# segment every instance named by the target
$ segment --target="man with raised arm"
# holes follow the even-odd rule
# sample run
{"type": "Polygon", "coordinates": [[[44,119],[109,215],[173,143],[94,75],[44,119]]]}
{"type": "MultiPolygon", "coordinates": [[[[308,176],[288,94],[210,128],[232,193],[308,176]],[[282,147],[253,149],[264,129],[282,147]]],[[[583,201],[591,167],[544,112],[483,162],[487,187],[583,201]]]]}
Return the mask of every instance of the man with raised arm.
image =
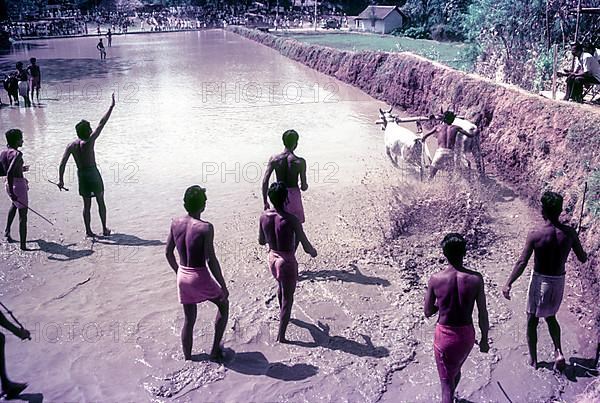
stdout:
{"type": "Polygon", "coordinates": [[[587,256],[582,247],[577,233],[574,228],[561,223],[559,219],[563,205],[563,197],[558,193],[547,191],[542,196],[541,200],[544,223],[531,230],[527,237],[525,246],[502,292],[505,298],[510,299],[511,286],[523,273],[532,254],[534,254],[534,265],[528,291],[527,312],[527,338],[530,357],[529,365],[537,369],[537,328],[540,318],[545,318],[555,351],[555,368],[561,370],[565,367],[565,359],[562,352],[560,336],[560,327],[555,316],[558,311],[562,301],[565,282],[565,263],[572,249],[579,261],[583,263],[587,262],[587,256]]]}
{"type": "Polygon", "coordinates": [[[286,210],[285,202],[289,196],[286,184],[282,182],[275,182],[268,188],[268,194],[273,207],[264,211],[260,217],[259,234],[259,245],[268,244],[270,249],[269,254],[269,267],[278,284],[277,296],[280,308],[280,324],[277,338],[277,342],[286,343],[285,333],[290,319],[296,285],[298,278],[298,264],[295,257],[296,245],[301,243],[306,253],[313,257],[317,257],[317,252],[306,237],[300,221],[297,217],[286,210]]]}
{"type": "Polygon", "coordinates": [[[442,123],[427,133],[421,138],[424,143],[428,137],[435,133],[437,138],[437,148],[432,161],[429,180],[433,179],[439,169],[446,168],[453,169],[456,160],[455,155],[455,147],[457,140],[457,135],[460,133],[470,138],[474,137],[473,135],[453,124],[456,115],[450,111],[445,111],[442,119],[442,123]]]}
{"type": "Polygon", "coordinates": [[[166,247],[166,257],[169,264],[177,276],[177,281],[179,300],[183,307],[185,317],[181,337],[184,356],[186,360],[192,360],[193,331],[197,314],[197,304],[208,300],[215,305],[218,310],[216,318],[214,339],[210,356],[212,360],[219,361],[223,359],[222,349],[220,344],[227,324],[229,312],[229,294],[214,248],[214,228],[212,224],[201,219],[201,214],[204,210],[206,205],[206,189],[196,185],[188,188],[184,196],[184,207],[188,214],[182,217],[173,219],[166,247]],[[179,265],[173,253],[176,247],[180,260],[179,265]]]}
{"type": "Polygon", "coordinates": [[[479,328],[481,332],[480,352],[489,352],[488,336],[489,322],[482,274],[463,267],[463,260],[466,253],[466,242],[462,235],[455,233],[449,233],[444,238],[441,245],[448,264],[444,270],[431,276],[429,280],[424,303],[424,312],[426,317],[432,317],[437,311],[439,314],[434,337],[434,353],[441,385],[443,403],[453,403],[454,394],[461,377],[461,368],[475,343],[475,331],[473,326],[472,315],[475,303],[477,303],[479,328]]]}
{"type": "Polygon", "coordinates": [[[67,146],[61,161],[59,171],[59,179],[58,186],[61,190],[64,186],[64,175],[66,164],[72,154],[78,170],[79,194],[82,196],[84,205],[83,214],[84,223],[87,237],[96,237],[91,228],[91,207],[92,197],[96,198],[103,230],[102,234],[106,236],[110,235],[110,231],[106,224],[106,206],[104,200],[104,186],[102,178],[96,164],[94,147],[97,140],[109,119],[115,105],[115,98],[113,92],[111,105],[106,113],[100,121],[96,129],[92,130],[90,123],[85,120],[81,120],[76,126],[76,130],[78,138],[67,146]]]}
{"type": "MultiPolygon", "coordinates": [[[[2,391],[7,399],[12,399],[17,397],[28,385],[25,383],[19,383],[13,382],[8,378],[6,369],[5,350],[6,338],[4,334],[0,332],[0,376],[2,391]]],[[[26,329],[17,327],[6,318],[3,313],[0,312],[0,326],[6,329],[22,340],[30,338],[30,332],[26,329]]]]}
{"type": "Polygon", "coordinates": [[[294,130],[288,130],[283,133],[282,139],[285,148],[282,153],[272,156],[269,160],[262,184],[262,191],[264,210],[268,210],[270,207],[267,198],[267,191],[269,187],[269,181],[273,171],[275,171],[277,181],[282,182],[286,185],[288,192],[288,198],[285,202],[285,208],[287,212],[296,216],[301,223],[305,223],[305,217],[300,190],[306,191],[308,188],[306,177],[306,161],[302,158],[295,155],[293,151],[297,148],[299,137],[298,133],[294,130]],[[298,186],[298,180],[300,180],[300,189],[298,186]]]}

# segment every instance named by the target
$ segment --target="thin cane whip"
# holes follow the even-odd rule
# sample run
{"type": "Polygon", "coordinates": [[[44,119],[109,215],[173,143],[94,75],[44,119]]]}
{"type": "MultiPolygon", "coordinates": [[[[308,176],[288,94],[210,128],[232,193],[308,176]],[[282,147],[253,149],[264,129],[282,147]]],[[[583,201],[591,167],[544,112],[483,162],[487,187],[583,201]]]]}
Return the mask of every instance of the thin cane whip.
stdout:
{"type": "MultiPolygon", "coordinates": [[[[4,309],[10,315],[13,320],[20,328],[24,330],[25,329],[24,327],[7,307],[1,302],[0,303],[0,304],[4,309]]],[[[31,337],[28,337],[29,340],[31,340],[31,337]]]]}
{"type": "Polygon", "coordinates": [[[502,386],[498,380],[497,383],[497,384],[502,392],[506,398],[510,403],[514,403],[513,402],[505,391],[503,387],[502,386]]]}
{"type": "Polygon", "coordinates": [[[61,186],[57,183],[50,180],[48,180],[48,182],[54,185],[55,185],[61,190],[69,191],[69,189],[63,186],[61,186]]]}
{"type": "Polygon", "coordinates": [[[26,208],[29,210],[40,217],[47,222],[53,226],[54,226],[54,223],[53,223],[48,219],[41,214],[36,211],[33,209],[29,207],[26,208]]]}
{"type": "Polygon", "coordinates": [[[577,234],[579,235],[581,228],[582,220],[584,211],[585,201],[588,186],[586,180],[584,187],[584,190],[583,195],[581,208],[580,217],[579,221],[577,234]]]}

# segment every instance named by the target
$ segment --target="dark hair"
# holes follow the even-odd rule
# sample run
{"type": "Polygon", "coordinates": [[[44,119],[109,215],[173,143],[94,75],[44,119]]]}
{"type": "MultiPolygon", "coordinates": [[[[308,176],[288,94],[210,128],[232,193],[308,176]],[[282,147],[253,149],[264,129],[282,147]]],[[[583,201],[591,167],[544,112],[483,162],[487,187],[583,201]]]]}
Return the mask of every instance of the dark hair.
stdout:
{"type": "Polygon", "coordinates": [[[5,134],[8,146],[12,147],[16,147],[17,146],[17,142],[23,138],[23,134],[21,130],[19,129],[9,129],[5,134]]]}
{"type": "Polygon", "coordinates": [[[86,120],[82,120],[75,126],[77,134],[77,135],[80,139],[85,140],[86,140],[90,137],[91,127],[90,123],[86,120]]]}
{"type": "Polygon", "coordinates": [[[198,185],[194,185],[189,187],[186,191],[184,195],[184,207],[188,213],[195,213],[204,209],[207,200],[206,193],[206,189],[201,187],[198,185]]]}
{"type": "Polygon", "coordinates": [[[275,208],[282,208],[287,200],[288,193],[287,186],[282,182],[275,182],[270,185],[268,192],[268,196],[275,208]]]}
{"type": "Polygon", "coordinates": [[[31,59],[30,57],[30,62],[33,63],[34,63],[38,60],[34,57],[32,57],[31,59]]]}
{"type": "Polygon", "coordinates": [[[466,253],[466,241],[462,235],[458,233],[448,233],[444,238],[441,243],[442,248],[444,254],[450,263],[454,263],[458,261],[463,258],[466,253]]]}
{"type": "Polygon", "coordinates": [[[21,62],[17,62],[16,64],[16,68],[18,69],[23,68],[23,63],[21,62]]]}
{"type": "Polygon", "coordinates": [[[299,137],[298,133],[294,130],[290,129],[290,130],[285,131],[282,136],[283,144],[284,142],[285,147],[289,149],[292,148],[297,145],[297,144],[299,137]]]}
{"type": "Polygon", "coordinates": [[[454,122],[456,115],[454,112],[450,111],[446,111],[443,115],[443,122],[448,124],[452,124],[454,122]]]}
{"type": "Polygon", "coordinates": [[[580,52],[584,51],[583,50],[583,45],[581,43],[577,42],[571,45],[571,51],[580,52]]]}
{"type": "Polygon", "coordinates": [[[543,215],[548,219],[552,221],[557,221],[563,209],[563,197],[559,194],[555,192],[549,191],[545,191],[541,198],[542,210],[543,215]]]}

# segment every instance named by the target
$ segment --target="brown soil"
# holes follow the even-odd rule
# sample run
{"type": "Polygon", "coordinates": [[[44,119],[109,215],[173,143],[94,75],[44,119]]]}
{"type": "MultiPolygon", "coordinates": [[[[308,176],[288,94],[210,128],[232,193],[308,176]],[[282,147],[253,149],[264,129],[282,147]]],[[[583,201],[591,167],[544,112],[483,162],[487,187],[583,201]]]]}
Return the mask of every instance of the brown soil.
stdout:
{"type": "MultiPolygon", "coordinates": [[[[326,47],[304,44],[297,41],[239,27],[231,27],[232,31],[277,50],[285,56],[361,89],[376,98],[412,114],[424,115],[450,108],[470,119],[480,117],[482,154],[488,167],[495,169],[499,178],[512,186],[520,197],[535,206],[543,190],[552,189],[565,195],[565,213],[563,219],[576,225],[580,218],[584,182],[589,183],[581,228],[581,240],[590,256],[588,264],[573,263],[574,272],[582,285],[580,303],[584,305],[600,296],[600,169],[600,136],[597,131],[600,126],[600,108],[551,100],[521,90],[457,71],[409,53],[361,52],[342,51],[326,47]]],[[[594,303],[593,312],[581,314],[582,323],[594,321],[600,329],[600,307],[594,303]]]]}

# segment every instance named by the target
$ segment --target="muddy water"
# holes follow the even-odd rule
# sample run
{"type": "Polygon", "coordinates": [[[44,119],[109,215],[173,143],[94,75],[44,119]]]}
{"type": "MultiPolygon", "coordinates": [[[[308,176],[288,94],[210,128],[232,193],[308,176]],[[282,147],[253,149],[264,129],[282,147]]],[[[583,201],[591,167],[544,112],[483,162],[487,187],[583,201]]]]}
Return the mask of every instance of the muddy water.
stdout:
{"type": "MultiPolygon", "coordinates": [[[[356,90],[310,70],[248,40],[220,31],[115,38],[106,61],[100,61],[95,46],[97,41],[91,38],[39,41],[0,60],[3,67],[36,56],[43,70],[42,104],[31,109],[3,108],[0,112],[0,132],[16,126],[25,132],[24,156],[30,166],[30,204],[57,224],[50,226],[31,215],[29,237],[35,252],[23,255],[10,245],[1,245],[3,298],[35,333],[34,342],[21,345],[12,339],[8,345],[11,377],[30,380],[31,388],[52,400],[142,400],[157,395],[165,377],[174,371],[192,387],[195,382],[212,383],[228,374],[229,382],[255,383],[256,379],[266,380],[267,400],[287,395],[283,378],[295,384],[318,375],[331,376],[337,371],[333,360],[324,366],[299,362],[270,365],[290,356],[286,348],[271,349],[276,311],[272,298],[273,284],[264,265],[265,250],[255,244],[257,218],[261,210],[260,181],[268,156],[282,149],[280,133],[292,127],[301,134],[298,153],[308,159],[310,191],[306,197],[307,215],[315,218],[307,227],[308,232],[324,229],[322,240],[332,237],[330,230],[338,224],[335,214],[357,206],[350,197],[346,208],[336,196],[337,189],[348,189],[361,181],[370,167],[383,165],[380,150],[380,131],[373,125],[374,113],[381,104],[356,90]],[[162,257],[170,218],[182,213],[181,198],[186,187],[197,182],[208,188],[208,204],[205,217],[216,225],[216,245],[232,294],[232,314],[226,342],[239,352],[231,370],[203,362],[182,368],[178,336],[182,315],[176,297],[174,276],[162,257]],[[96,147],[98,163],[105,179],[109,224],[117,235],[94,243],[83,238],[81,207],[72,161],[67,172],[69,192],[59,192],[47,180],[55,180],[58,163],[65,145],[75,137],[74,126],[83,117],[95,125],[107,108],[113,90],[118,104],[96,147]],[[319,189],[326,193],[325,203],[312,203],[319,189]]],[[[213,308],[204,306],[200,314],[195,349],[199,354],[210,346],[213,308]]],[[[247,393],[253,386],[235,391],[219,385],[217,395],[226,400],[239,393],[247,393]]],[[[343,329],[351,327],[352,318],[335,314],[337,323],[343,329]]],[[[306,350],[296,347],[293,354],[302,357],[306,350]]],[[[1,212],[7,211],[8,202],[1,198],[1,212]]],[[[93,228],[100,230],[94,209],[93,228]]],[[[359,337],[358,348],[367,344],[359,337]]]]}
{"type": "MultiPolygon", "coordinates": [[[[391,169],[381,146],[381,131],[372,123],[380,103],[358,91],[301,66],[260,45],[220,31],[194,33],[116,37],[105,61],[99,61],[92,38],[40,42],[0,60],[2,66],[33,55],[40,59],[45,79],[42,105],[32,109],[1,109],[0,131],[16,126],[25,130],[25,159],[30,165],[31,205],[57,223],[52,227],[31,215],[29,240],[35,252],[22,254],[12,245],[0,244],[2,298],[34,333],[32,342],[22,343],[8,337],[8,368],[11,378],[30,381],[30,400],[42,396],[49,401],[289,401],[293,402],[434,401],[440,397],[431,355],[432,320],[423,320],[421,301],[428,274],[440,267],[439,238],[447,226],[438,215],[425,231],[413,223],[397,242],[383,242],[399,206],[392,203],[394,190],[411,199],[400,172],[391,169]],[[288,337],[292,345],[274,344],[278,320],[274,283],[266,267],[266,251],[256,244],[257,218],[261,211],[260,177],[268,156],[281,148],[280,133],[294,127],[301,135],[298,154],[307,158],[310,188],[304,198],[308,220],[305,229],[320,253],[314,260],[299,252],[301,273],[288,337]],[[181,198],[185,187],[198,182],[209,188],[206,218],[215,224],[217,250],[231,294],[230,320],[224,340],[228,357],[225,366],[207,362],[215,309],[205,304],[199,310],[194,346],[195,362],[184,363],[180,348],[181,308],[176,298],[175,278],[162,255],[170,218],[182,213],[181,198]],[[118,105],[97,146],[98,163],[103,171],[112,237],[92,242],[84,238],[76,182],[71,169],[70,192],[59,193],[51,184],[64,146],[74,137],[74,126],[82,117],[96,123],[107,107],[111,90],[116,92],[118,105]]],[[[543,381],[538,388],[528,388],[530,374],[521,359],[523,355],[522,316],[508,312],[520,312],[525,286],[523,279],[510,306],[499,302],[499,285],[508,271],[506,264],[518,251],[523,233],[534,216],[517,198],[505,205],[495,185],[489,213],[498,209],[494,231],[501,242],[482,259],[470,255],[473,267],[485,273],[490,293],[491,318],[496,345],[493,354],[472,353],[459,394],[478,401],[503,401],[494,381],[500,380],[515,401],[546,401],[559,395],[569,400],[588,383],[578,376],[579,383],[556,381],[550,373],[535,373],[543,381]]],[[[564,340],[570,356],[586,356],[586,350],[576,342],[579,332],[572,317],[565,323],[564,340]]],[[[432,198],[452,201],[457,188],[432,198]]],[[[548,339],[541,338],[544,359],[548,359],[548,339]]],[[[0,197],[0,212],[6,212],[8,201],[0,197]]],[[[416,215],[430,216],[431,211],[415,208],[416,215]]],[[[94,209],[93,228],[100,229],[94,209]]]]}

